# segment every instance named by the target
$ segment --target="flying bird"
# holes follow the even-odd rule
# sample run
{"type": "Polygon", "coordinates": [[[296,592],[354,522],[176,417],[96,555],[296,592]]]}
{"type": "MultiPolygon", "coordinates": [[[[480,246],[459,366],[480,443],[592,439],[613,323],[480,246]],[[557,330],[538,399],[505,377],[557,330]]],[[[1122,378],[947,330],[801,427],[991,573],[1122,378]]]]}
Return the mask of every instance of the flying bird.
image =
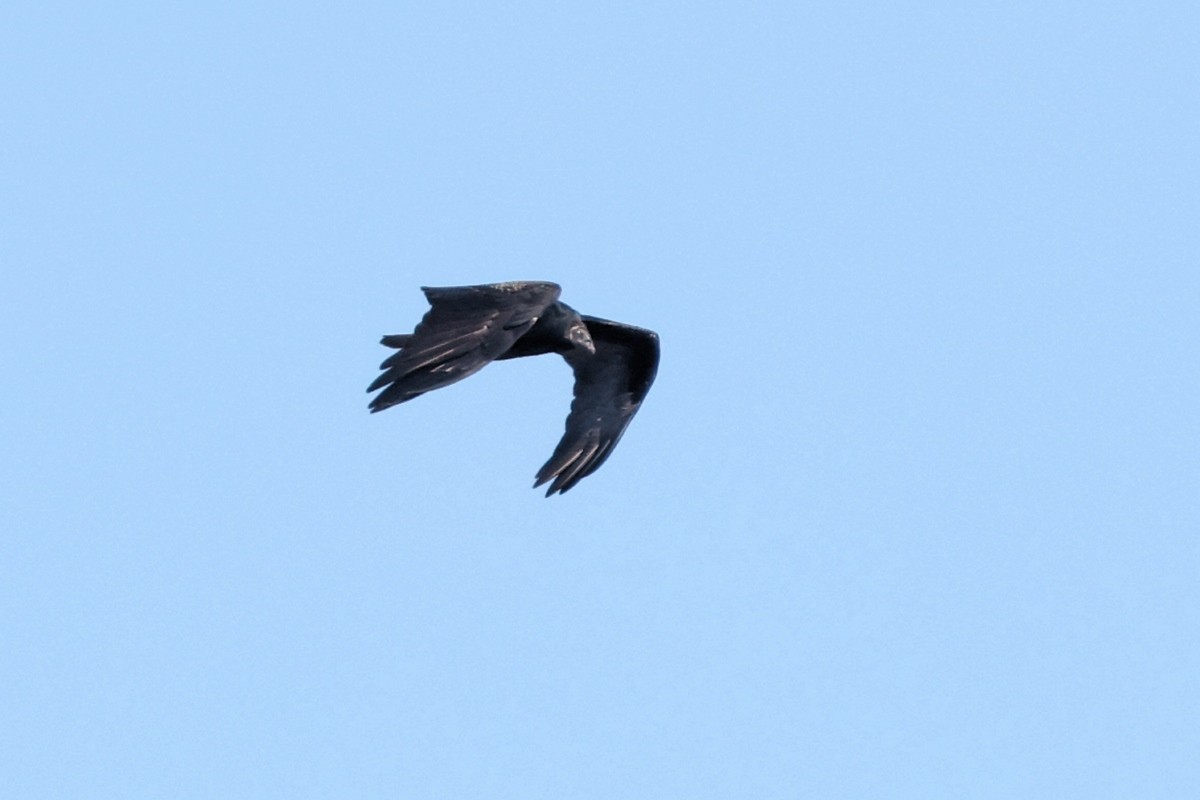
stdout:
{"type": "Polygon", "coordinates": [[[536,477],[535,488],[550,481],[546,496],[566,492],[605,463],[639,408],[655,377],[659,359],[659,338],[650,330],[581,314],[558,300],[562,287],[551,282],[509,282],[459,287],[421,287],[431,307],[411,334],[384,335],[381,344],[398,350],[379,365],[382,372],[366,391],[383,390],[368,403],[372,414],[466,378],[496,360],[556,353],[565,359],[574,372],[574,394],[562,439],[536,477]]]}

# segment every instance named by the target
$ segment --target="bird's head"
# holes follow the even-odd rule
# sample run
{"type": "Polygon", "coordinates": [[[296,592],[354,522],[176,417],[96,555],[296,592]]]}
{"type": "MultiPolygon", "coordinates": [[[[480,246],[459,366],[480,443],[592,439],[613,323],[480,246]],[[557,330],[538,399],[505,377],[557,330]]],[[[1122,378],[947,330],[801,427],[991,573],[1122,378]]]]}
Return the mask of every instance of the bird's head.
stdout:
{"type": "Polygon", "coordinates": [[[595,346],[590,333],[581,315],[568,305],[558,302],[547,308],[537,325],[543,328],[557,340],[556,350],[565,356],[569,352],[582,350],[591,355],[595,355],[595,346]]]}
{"type": "Polygon", "coordinates": [[[585,350],[591,355],[595,355],[595,346],[589,331],[583,320],[576,315],[575,319],[571,323],[567,330],[567,337],[573,346],[585,350]]]}

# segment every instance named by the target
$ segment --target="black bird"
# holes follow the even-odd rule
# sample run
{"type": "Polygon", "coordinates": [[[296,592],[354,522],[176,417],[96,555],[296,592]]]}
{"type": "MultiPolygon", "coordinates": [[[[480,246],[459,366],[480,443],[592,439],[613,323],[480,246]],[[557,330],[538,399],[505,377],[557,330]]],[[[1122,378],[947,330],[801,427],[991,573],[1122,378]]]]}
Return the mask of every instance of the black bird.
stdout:
{"type": "Polygon", "coordinates": [[[381,363],[382,374],[368,387],[368,392],[384,389],[368,404],[372,414],[470,376],[494,360],[555,353],[561,354],[575,372],[574,395],[563,438],[536,477],[535,488],[551,480],[546,496],[565,492],[604,463],[636,414],[655,377],[659,359],[659,338],[653,331],[585,315],[558,301],[561,286],[548,282],[507,282],[494,284],[457,287],[421,287],[432,307],[411,334],[384,335],[380,343],[399,350],[381,363]]]}

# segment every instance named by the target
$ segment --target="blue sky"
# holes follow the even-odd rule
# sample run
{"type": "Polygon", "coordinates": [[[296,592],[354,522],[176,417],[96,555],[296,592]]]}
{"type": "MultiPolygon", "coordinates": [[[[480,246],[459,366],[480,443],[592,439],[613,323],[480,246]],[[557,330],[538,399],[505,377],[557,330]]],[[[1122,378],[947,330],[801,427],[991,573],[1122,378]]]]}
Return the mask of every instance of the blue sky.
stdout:
{"type": "Polygon", "coordinates": [[[1192,3],[654,3],[77,5],[12,2],[0,14],[0,213],[4,554],[0,561],[0,773],[14,798],[1176,798],[1200,796],[1200,425],[1200,155],[1200,14],[1192,3]],[[418,286],[551,279],[580,311],[657,329],[664,345],[658,381],[612,459],[568,495],[547,500],[528,487],[562,432],[572,378],[555,358],[500,363],[455,386],[376,416],[365,411],[383,333],[408,331],[426,309],[418,286]]]}

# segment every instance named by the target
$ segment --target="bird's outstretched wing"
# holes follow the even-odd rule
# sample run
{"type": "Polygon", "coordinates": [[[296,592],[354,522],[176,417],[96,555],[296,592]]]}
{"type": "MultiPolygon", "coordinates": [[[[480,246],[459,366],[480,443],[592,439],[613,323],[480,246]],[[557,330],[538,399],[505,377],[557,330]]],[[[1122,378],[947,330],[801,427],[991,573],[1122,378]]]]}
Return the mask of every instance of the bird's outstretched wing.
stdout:
{"type": "Polygon", "coordinates": [[[369,403],[369,409],[375,412],[412,399],[423,393],[446,386],[471,375],[501,355],[532,327],[545,309],[557,301],[561,287],[550,282],[511,282],[498,284],[442,288],[421,287],[432,306],[412,333],[384,336],[381,343],[400,349],[381,364],[382,373],[368,388],[368,393],[387,387],[369,403]]]}
{"type": "Polygon", "coordinates": [[[659,359],[659,340],[657,334],[649,330],[588,316],[582,316],[595,346],[595,354],[578,353],[567,357],[575,373],[574,398],[566,423],[565,433],[548,462],[539,471],[534,487],[552,480],[546,495],[566,492],[580,480],[598,469],[609,456],[639,408],[655,377],[659,359]]]}

